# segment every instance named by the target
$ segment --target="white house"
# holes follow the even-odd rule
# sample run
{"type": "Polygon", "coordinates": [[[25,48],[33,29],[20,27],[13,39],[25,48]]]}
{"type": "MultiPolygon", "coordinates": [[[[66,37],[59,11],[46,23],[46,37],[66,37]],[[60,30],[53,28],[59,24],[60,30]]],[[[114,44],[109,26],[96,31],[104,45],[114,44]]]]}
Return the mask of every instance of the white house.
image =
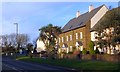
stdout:
{"type": "Polygon", "coordinates": [[[44,42],[42,40],[38,39],[37,42],[37,50],[36,48],[37,52],[45,51],[46,48],[44,42]]]}

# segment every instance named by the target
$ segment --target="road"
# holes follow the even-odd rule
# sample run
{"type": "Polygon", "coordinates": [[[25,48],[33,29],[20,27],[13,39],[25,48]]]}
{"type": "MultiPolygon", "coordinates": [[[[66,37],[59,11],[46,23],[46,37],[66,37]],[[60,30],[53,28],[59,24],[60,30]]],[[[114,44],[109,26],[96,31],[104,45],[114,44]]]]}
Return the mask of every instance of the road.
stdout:
{"type": "Polygon", "coordinates": [[[26,62],[18,60],[13,59],[8,57],[2,57],[2,72],[68,72],[72,71],[70,72],[76,71],[71,69],[55,66],[49,65],[47,65],[36,63],[26,62]]]}

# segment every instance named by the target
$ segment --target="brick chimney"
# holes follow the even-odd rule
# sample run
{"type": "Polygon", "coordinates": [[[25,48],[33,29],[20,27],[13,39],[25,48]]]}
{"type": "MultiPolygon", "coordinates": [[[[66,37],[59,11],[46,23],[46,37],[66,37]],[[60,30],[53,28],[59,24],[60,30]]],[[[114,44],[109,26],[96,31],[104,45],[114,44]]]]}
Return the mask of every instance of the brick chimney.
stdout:
{"type": "Polygon", "coordinates": [[[76,18],[80,16],[80,12],[78,10],[76,13],[76,18]]]}
{"type": "Polygon", "coordinates": [[[93,4],[92,6],[91,4],[89,7],[89,12],[91,12],[94,8],[93,4]]]}

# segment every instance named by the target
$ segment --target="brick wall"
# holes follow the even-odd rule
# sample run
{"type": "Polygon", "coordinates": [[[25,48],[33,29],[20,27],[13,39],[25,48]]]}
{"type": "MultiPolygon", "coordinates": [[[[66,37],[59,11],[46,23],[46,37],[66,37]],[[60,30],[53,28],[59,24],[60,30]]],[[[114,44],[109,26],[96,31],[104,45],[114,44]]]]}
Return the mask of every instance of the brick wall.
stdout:
{"type": "MultiPolygon", "coordinates": [[[[103,54],[99,54],[93,55],[88,54],[84,55],[81,55],[80,60],[82,59],[83,60],[98,60],[102,61],[115,62],[120,62],[120,55],[113,55],[103,54]]],[[[69,59],[77,59],[78,58],[77,55],[73,54],[67,54],[63,57],[69,59]]]]}

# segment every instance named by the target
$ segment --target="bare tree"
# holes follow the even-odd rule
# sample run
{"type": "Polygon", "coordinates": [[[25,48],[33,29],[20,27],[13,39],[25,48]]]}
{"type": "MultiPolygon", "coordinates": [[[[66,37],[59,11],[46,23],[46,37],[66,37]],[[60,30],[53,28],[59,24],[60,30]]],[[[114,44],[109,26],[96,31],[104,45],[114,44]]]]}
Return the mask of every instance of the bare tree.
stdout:
{"type": "Polygon", "coordinates": [[[17,41],[16,41],[18,45],[18,49],[20,47],[26,46],[29,40],[29,36],[26,34],[18,34],[17,39],[17,41]]]}
{"type": "Polygon", "coordinates": [[[16,34],[11,34],[9,35],[4,35],[0,36],[0,40],[2,41],[1,46],[6,48],[10,48],[12,46],[14,47],[17,46],[19,50],[20,47],[26,46],[29,40],[29,36],[26,34],[18,34],[16,39],[16,34]]]}

